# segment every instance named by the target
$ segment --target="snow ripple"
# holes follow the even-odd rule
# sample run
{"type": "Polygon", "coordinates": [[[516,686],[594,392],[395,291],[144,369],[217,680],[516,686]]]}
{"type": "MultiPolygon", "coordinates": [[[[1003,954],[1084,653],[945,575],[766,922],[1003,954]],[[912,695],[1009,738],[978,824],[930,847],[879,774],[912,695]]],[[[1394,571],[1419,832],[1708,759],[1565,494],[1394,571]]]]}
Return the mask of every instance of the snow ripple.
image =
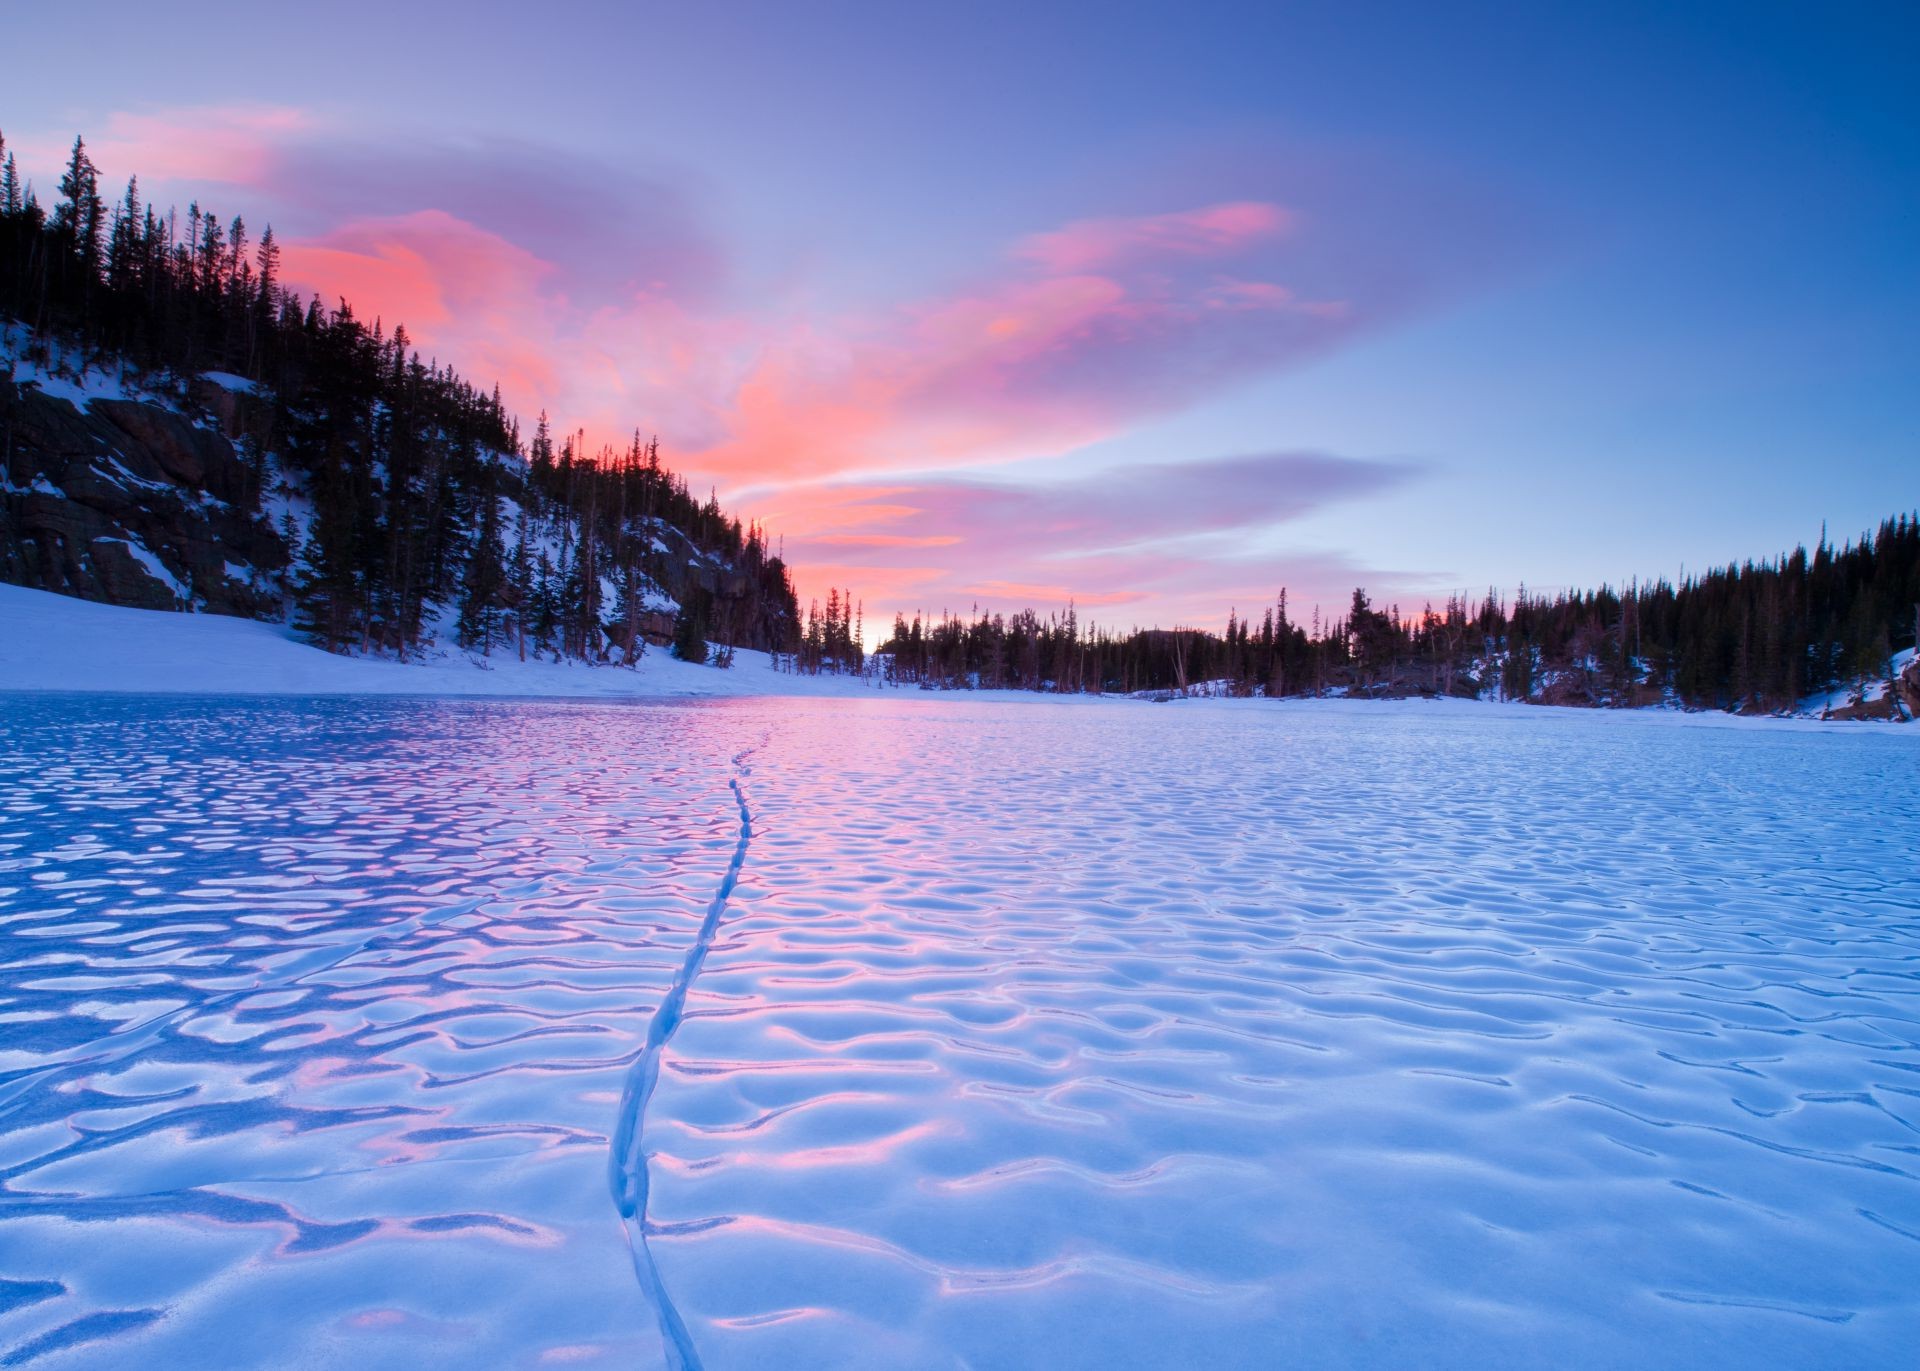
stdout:
{"type": "Polygon", "coordinates": [[[706,705],[0,698],[0,1363],[40,1367],[287,1366],[1382,1367],[1893,1367],[1907,1364],[1920,1322],[1920,754],[1900,730],[1756,728],[1532,710],[787,700],[706,705]]]}

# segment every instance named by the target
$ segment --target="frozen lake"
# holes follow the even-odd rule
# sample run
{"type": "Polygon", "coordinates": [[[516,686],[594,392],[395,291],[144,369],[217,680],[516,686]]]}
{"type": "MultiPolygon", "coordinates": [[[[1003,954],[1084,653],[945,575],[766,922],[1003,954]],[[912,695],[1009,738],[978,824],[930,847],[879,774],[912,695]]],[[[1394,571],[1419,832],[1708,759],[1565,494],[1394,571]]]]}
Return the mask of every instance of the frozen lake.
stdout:
{"type": "Polygon", "coordinates": [[[1803,728],[1486,707],[1020,704],[913,698],[646,704],[0,696],[0,1366],[269,1368],[766,1367],[1908,1367],[1920,1336],[1920,742],[1896,728],[1803,728]]]}

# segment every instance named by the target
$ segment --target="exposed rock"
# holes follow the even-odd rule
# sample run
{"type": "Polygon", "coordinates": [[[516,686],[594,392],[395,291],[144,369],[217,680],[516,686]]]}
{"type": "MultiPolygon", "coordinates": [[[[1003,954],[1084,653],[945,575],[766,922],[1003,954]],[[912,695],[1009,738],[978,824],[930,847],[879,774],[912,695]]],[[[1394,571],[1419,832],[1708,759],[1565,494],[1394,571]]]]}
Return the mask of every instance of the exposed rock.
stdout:
{"type": "Polygon", "coordinates": [[[194,425],[178,414],[152,405],[129,401],[99,400],[89,405],[90,413],[104,416],[131,439],[135,450],[150,457],[173,483],[195,490],[202,490],[230,504],[248,496],[251,474],[237,456],[230,442],[222,435],[194,425]]]}
{"type": "Polygon", "coordinates": [[[191,403],[205,409],[227,439],[237,442],[247,437],[255,438],[263,447],[271,447],[274,408],[270,398],[233,389],[205,377],[196,377],[187,385],[187,395],[191,403]]]}
{"type": "Polygon", "coordinates": [[[639,623],[640,632],[647,642],[655,646],[665,647],[671,643],[673,636],[675,617],[671,614],[661,611],[649,611],[640,616],[639,623]]]}
{"type": "Polygon", "coordinates": [[[148,608],[181,608],[176,586],[186,587],[195,606],[214,612],[257,616],[276,608],[273,598],[229,576],[229,564],[269,574],[286,566],[288,553],[275,531],[254,509],[254,475],[225,436],[159,404],[99,398],[82,407],[0,378],[0,453],[6,454],[0,489],[0,579],[89,599],[148,608]],[[147,558],[165,570],[157,575],[147,558]]]}
{"type": "Polygon", "coordinates": [[[182,607],[178,592],[154,573],[150,567],[138,557],[125,539],[102,535],[85,544],[97,588],[102,592],[98,597],[114,603],[136,607],[173,610],[182,607]]]}

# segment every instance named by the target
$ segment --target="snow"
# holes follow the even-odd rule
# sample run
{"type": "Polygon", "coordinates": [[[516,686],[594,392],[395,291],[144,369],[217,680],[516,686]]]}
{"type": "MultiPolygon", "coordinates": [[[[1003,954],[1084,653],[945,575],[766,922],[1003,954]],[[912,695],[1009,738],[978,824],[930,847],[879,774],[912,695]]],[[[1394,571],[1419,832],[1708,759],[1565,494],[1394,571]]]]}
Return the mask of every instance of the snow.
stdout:
{"type": "Polygon", "coordinates": [[[202,379],[230,392],[244,394],[255,394],[258,389],[256,383],[246,378],[230,373],[219,371],[210,371],[200,373],[202,379]]]}
{"type": "Polygon", "coordinates": [[[129,471],[117,457],[109,455],[94,460],[95,469],[117,484],[127,488],[149,490],[171,496],[181,493],[178,487],[162,482],[144,479],[129,471]]]}
{"type": "MultiPolygon", "coordinates": [[[[520,660],[508,649],[498,648],[483,664],[457,651],[424,663],[331,654],[301,641],[283,626],[227,616],[171,613],[110,606],[0,583],[0,690],[110,691],[114,692],[625,697],[699,695],[871,695],[883,688],[859,678],[796,675],[776,670],[765,653],[740,651],[729,669],[691,665],[652,648],[634,668],[520,660]]],[[[127,543],[134,556],[183,599],[187,591],[144,546],[127,543]]]]}
{"type": "Polygon", "coordinates": [[[295,557],[310,535],[314,514],[312,500],[285,470],[276,454],[268,454],[268,475],[260,505],[262,516],[277,534],[283,533],[285,523],[291,518],[295,543],[293,550],[295,557]]]}
{"type": "Polygon", "coordinates": [[[31,382],[42,393],[55,398],[65,399],[78,408],[83,408],[95,398],[124,398],[118,384],[90,372],[85,381],[76,381],[65,377],[43,374],[36,377],[21,376],[17,378],[23,383],[31,382]]]}
{"type": "Polygon", "coordinates": [[[1857,704],[1876,704],[1886,697],[1890,680],[1898,677],[1913,659],[1915,649],[1909,648],[1894,654],[1890,660],[1889,676],[1850,683],[1806,697],[1801,701],[1797,713],[1818,718],[1829,711],[1845,709],[1857,704]]]}
{"type": "Polygon", "coordinates": [[[89,365],[83,353],[52,340],[36,340],[27,328],[11,321],[0,321],[0,362],[12,367],[15,383],[34,386],[45,395],[62,399],[83,410],[92,400],[145,398],[138,385],[130,385],[118,364],[111,368],[89,365]],[[37,348],[46,351],[46,361],[28,361],[37,348]]]}
{"type": "MultiPolygon", "coordinates": [[[[188,601],[191,597],[190,588],[173,574],[157,555],[136,539],[127,538],[100,537],[93,540],[95,544],[117,544],[124,547],[152,578],[170,590],[179,601],[188,601]]],[[[131,611],[137,613],[151,613],[156,611],[131,611]]]]}
{"type": "Polygon", "coordinates": [[[1920,1174],[1916,1174],[1920,838],[1914,730],[1455,703],[994,702],[902,691],[845,699],[682,702],[16,695],[0,699],[0,1131],[6,1168],[0,1347],[37,1367],[641,1367],[798,1367],[1827,1368],[1907,1367],[1920,1320],[1920,1174]]]}
{"type": "MultiPolygon", "coordinates": [[[[518,659],[509,643],[485,658],[452,647],[451,616],[445,616],[436,655],[423,662],[334,654],[312,647],[282,625],[219,615],[173,613],[111,606],[0,583],[0,690],[296,695],[402,695],[633,698],[692,696],[924,697],[947,694],[865,677],[796,674],[777,669],[768,654],[742,649],[729,669],[684,663],[651,646],[636,667],[518,659]]],[[[1208,683],[1204,693],[1172,702],[1184,710],[1356,710],[1367,716],[1383,710],[1506,712],[1522,717],[1589,711],[1461,700],[1350,701],[1337,689],[1321,700],[1218,699],[1217,683],[1208,683]]],[[[1689,727],[1850,729],[1859,725],[1817,722],[1817,710],[1795,720],[1663,711],[1600,711],[1604,716],[1689,727]]],[[[184,600],[187,591],[146,548],[128,545],[149,569],[184,600]]],[[[976,690],[956,693],[974,701],[1033,702],[1029,692],[976,690]]],[[[1083,706],[1102,701],[1078,695],[1048,697],[1054,707],[1083,706]]],[[[1142,692],[1124,705],[1164,697],[1168,692],[1142,692]]],[[[228,564],[227,575],[245,582],[248,570],[228,564]]]]}

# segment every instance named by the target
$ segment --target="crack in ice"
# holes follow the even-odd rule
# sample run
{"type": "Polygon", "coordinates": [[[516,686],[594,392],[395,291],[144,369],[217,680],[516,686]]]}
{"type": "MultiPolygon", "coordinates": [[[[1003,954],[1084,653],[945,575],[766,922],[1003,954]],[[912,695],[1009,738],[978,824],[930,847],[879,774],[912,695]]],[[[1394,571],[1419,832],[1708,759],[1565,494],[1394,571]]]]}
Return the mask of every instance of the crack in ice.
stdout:
{"type": "Polygon", "coordinates": [[[729,864],[682,964],[649,1025],[645,1045],[626,1076],[609,1159],[609,1185],[626,1233],[636,1278],[656,1311],[668,1364],[675,1371],[700,1371],[702,1362],[678,1310],[665,1287],[647,1241],[650,1176],[644,1142],[646,1112],[658,1078],[661,1056],[683,1018],[686,997],[713,943],[724,911],[742,870],[752,836],[751,817],[740,779],[752,773],[745,760],[767,743],[770,735],[757,744],[733,755],[732,764],[736,774],[728,780],[739,818],[739,835],[729,864]]]}

